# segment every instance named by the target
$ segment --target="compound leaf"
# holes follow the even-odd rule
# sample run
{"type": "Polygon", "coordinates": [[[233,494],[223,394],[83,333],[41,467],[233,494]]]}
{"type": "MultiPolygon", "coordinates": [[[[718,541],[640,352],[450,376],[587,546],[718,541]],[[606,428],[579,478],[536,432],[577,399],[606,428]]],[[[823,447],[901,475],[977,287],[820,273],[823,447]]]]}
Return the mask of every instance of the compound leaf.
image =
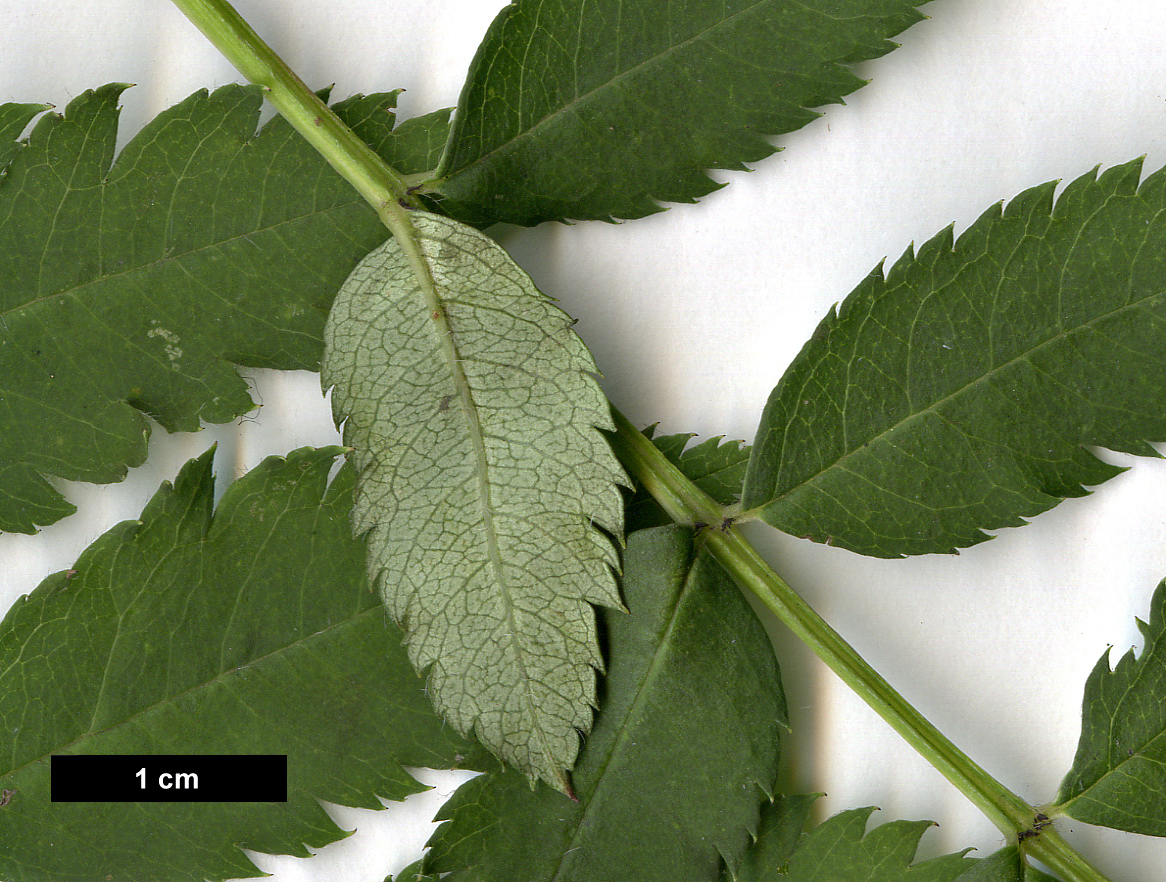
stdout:
{"type": "Polygon", "coordinates": [[[1084,822],[1147,835],[1166,836],[1166,582],[1162,582],[1154,592],[1149,623],[1137,621],[1146,643],[1139,659],[1132,650],[1124,655],[1111,672],[1107,653],[1101,657],[1087,681],[1084,694],[1082,732],[1072,768],[1062,783],[1053,810],[1084,822]]]}
{"type": "Polygon", "coordinates": [[[950,228],[914,254],[909,250],[885,276],[878,268],[818,328],[770,397],[761,421],[746,481],[742,506],[792,534],[883,557],[955,550],[988,539],[983,530],[1017,525],[1121,471],[1088,453],[1084,444],[1144,455],[1156,455],[1146,440],[1166,440],[1166,174],[1159,170],[1139,185],[1140,161],[1074,180],[1053,205],[1054,183],[1037,187],[987,212],[953,244],[950,228]]]}
{"type": "Polygon", "coordinates": [[[546,298],[498,245],[479,232],[446,217],[414,213],[421,271],[394,239],[364,259],[341,288],[327,324],[323,380],[358,466],[359,487],[354,510],[356,531],[370,531],[369,576],[378,579],[386,607],[407,632],[410,656],[419,670],[428,670],[430,693],[439,711],[464,733],[473,728],[484,745],[525,772],[562,786],[578,751],[579,732],[589,730],[595,696],[595,668],[601,665],[591,604],[620,605],[614,573],[618,560],[613,541],[598,528],[622,536],[622,470],[597,427],[611,428],[610,409],[593,376],[594,362],[565,315],[546,298]]]}
{"type": "Polygon", "coordinates": [[[870,807],[841,812],[808,832],[803,832],[813,797],[780,797],[765,808],[757,841],[735,873],[726,873],[725,882],[845,882],[954,882],[979,864],[964,852],[913,863],[920,839],[927,828],[935,825],[929,821],[892,821],[866,832],[867,823],[874,809],[870,807]]]}
{"type": "Polygon", "coordinates": [[[215,513],[209,453],[187,464],[173,486],[163,484],[138,521],[123,522],[96,541],[68,572],[57,573],[16,603],[0,625],[0,785],[11,797],[0,810],[0,876],[11,882],[91,882],[96,879],[135,882],[218,879],[261,875],[239,848],[307,856],[304,842],[316,848],[344,836],[316,800],[373,808],[424,789],[401,765],[451,767],[472,749],[433,713],[393,626],[364,579],[364,546],[350,536],[353,471],[346,466],[327,484],[339,447],[269,458],[227,489],[215,513]],[[283,803],[50,803],[50,754],[286,754],[289,802],[283,803]]]}
{"type": "Polygon", "coordinates": [[[640,531],[630,536],[625,557],[624,593],[630,612],[604,611],[609,660],[602,707],[573,774],[577,802],[541,785],[533,792],[514,771],[478,777],[459,789],[438,816],[445,822],[434,835],[424,862],[425,878],[448,878],[452,882],[517,878],[514,869],[520,866],[522,882],[606,882],[617,879],[669,882],[718,879],[722,860],[733,862],[743,853],[755,828],[764,794],[773,792],[777,773],[780,731],[786,724],[786,708],[771,643],[759,621],[729,577],[711,557],[694,552],[691,529],[675,526],[640,531]]]}
{"type": "Polygon", "coordinates": [[[658,200],[689,203],[719,187],[701,169],[738,169],[775,151],[765,136],[792,132],[818,116],[807,109],[837,102],[864,83],[844,65],[881,56],[895,47],[888,39],[922,18],[918,0],[837,0],[825,6],[781,0],[690,0],[686,2],[626,3],[615,0],[518,0],[505,8],[491,26],[473,62],[454,119],[450,141],[433,186],[447,211],[470,220],[531,225],[548,219],[636,218],[659,210],[658,200]]]}
{"type": "MultiPolygon", "coordinates": [[[[231,86],[194,95],[154,119],[114,158],[118,97],[125,87],[115,83],[72,100],[64,115],[48,114],[37,122],[24,149],[1,149],[11,160],[0,184],[0,417],[9,429],[0,438],[0,530],[30,532],[73,511],[43,476],[100,483],[116,481],[145,459],[150,416],[169,431],[195,431],[201,422],[227,422],[254,407],[235,365],[296,369],[317,368],[324,320],[334,291],[361,256],[387,235],[372,209],[279,117],[255,134],[261,99],[258,87],[231,86]]],[[[352,98],[335,108],[390,161],[419,154],[413,139],[392,132],[394,94],[352,98]]],[[[32,114],[28,105],[5,105],[0,124],[14,138],[32,114]]]]}

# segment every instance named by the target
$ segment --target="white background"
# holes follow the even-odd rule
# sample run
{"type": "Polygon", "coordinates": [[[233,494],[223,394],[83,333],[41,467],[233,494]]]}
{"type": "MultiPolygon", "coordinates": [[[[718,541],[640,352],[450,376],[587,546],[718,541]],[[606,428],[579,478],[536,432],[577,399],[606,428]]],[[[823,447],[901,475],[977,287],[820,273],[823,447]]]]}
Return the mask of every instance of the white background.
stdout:
{"type": "MultiPolygon", "coordinates": [[[[937,0],[924,9],[933,17],[900,36],[903,49],[859,69],[872,83],[781,144],[787,149],[749,173],[714,173],[730,185],[703,202],[623,225],[585,224],[495,231],[543,290],[561,301],[599,361],[610,398],[638,424],[660,421],[664,430],[751,439],[766,395],[822,316],[878,262],[954,223],[958,232],[992,204],[1049,179],[1067,179],[1144,154],[1149,171],[1166,163],[1166,8],[1154,0],[937,0]]],[[[958,556],[882,562],[756,530],[756,539],[783,575],[899,689],[976,760],[1034,805],[1050,800],[1075,751],[1083,679],[1109,644],[1116,655],[1140,643],[1133,617],[1146,617],[1151,590],[1166,573],[1166,463],[1105,456],[1134,466],[1089,498],[1066,502],[1049,514],[958,556]]],[[[47,101],[61,107],[83,90],[114,80],[141,84],[124,96],[124,135],[196,89],[236,81],[238,76],[165,0],[0,0],[0,101],[47,101]]],[[[404,87],[402,118],[453,104],[476,44],[502,3],[497,0],[239,0],[238,9],[311,85],[336,84],[334,96],[404,87]]],[[[974,846],[982,857],[1002,845],[1004,837],[776,624],[772,625],[796,726],[785,780],[791,789],[825,791],[822,815],[855,806],[880,805],[876,820],[929,818],[941,824],[923,840],[927,856],[974,846]]],[[[216,440],[221,481],[242,473],[269,454],[337,440],[314,375],[246,370],[264,407],[244,421],[184,436],[153,435],[150,462],[115,487],[63,486],[82,513],[33,537],[0,536],[0,609],[70,562],[108,526],[137,514],[159,483],[216,440]]],[[[435,803],[454,786],[444,777],[426,802],[380,813],[335,808],[340,825],[358,832],[310,861],[255,856],[274,879],[377,882],[418,856],[435,803]]],[[[1059,827],[1117,882],[1159,882],[1166,864],[1166,842],[1104,831],[1063,820],[1059,827]]]]}

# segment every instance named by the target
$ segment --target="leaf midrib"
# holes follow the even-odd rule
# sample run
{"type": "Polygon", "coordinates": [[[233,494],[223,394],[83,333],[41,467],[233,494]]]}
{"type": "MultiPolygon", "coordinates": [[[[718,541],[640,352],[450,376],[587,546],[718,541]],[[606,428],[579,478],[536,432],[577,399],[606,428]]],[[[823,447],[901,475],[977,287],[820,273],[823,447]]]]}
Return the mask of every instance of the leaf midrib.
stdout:
{"type": "MultiPolygon", "coordinates": [[[[261,227],[181,252],[168,253],[161,257],[113,272],[106,273],[48,294],[40,295],[6,309],[0,310],[0,319],[5,319],[19,311],[40,303],[70,296],[76,296],[78,300],[84,300],[83,294],[88,288],[113,281],[122,276],[129,276],[164,264],[168,261],[177,261],[194,256],[244,240],[251,236],[270,233],[307,220],[323,217],[335,212],[344,211],[355,205],[364,205],[363,200],[353,199],[347,202],[339,203],[323,210],[309,212],[284,219],[274,224],[261,227]]],[[[267,321],[259,316],[255,316],[257,321],[267,321]]]]}
{"type": "Polygon", "coordinates": [[[526,660],[526,649],[516,635],[521,633],[515,618],[515,606],[500,549],[494,514],[492,487],[489,477],[490,467],[484,433],[473,397],[473,391],[463,367],[455,329],[450,319],[446,301],[442,295],[420,242],[423,238],[441,244],[448,244],[448,239],[420,233],[410,221],[401,231],[394,230],[394,235],[412,271],[439,344],[439,349],[458,394],[459,405],[474,454],[479,501],[487,552],[497,591],[503,605],[511,654],[519,671],[525,715],[540,744],[542,765],[549,763],[556,754],[547,740],[547,733],[537,722],[539,715],[528,685],[532,680],[526,660]]]}
{"type": "Polygon", "coordinates": [[[927,415],[933,415],[940,418],[939,410],[946,404],[989,380],[1001,375],[1045,348],[1052,346],[1085,330],[1096,324],[1130,310],[1137,309],[1166,294],[1165,290],[1158,290],[1141,298],[1099,315],[1068,330],[1063,330],[1001,364],[887,428],[846,452],[833,462],[795,484],[787,490],[742,514],[742,518],[757,518],[763,511],[773,509],[790,496],[812,484],[824,475],[837,468],[844,468],[847,461],[858,456],[873,445],[884,441],[888,435],[927,415]]]}
{"type": "Polygon", "coordinates": [[[610,779],[607,770],[613,759],[623,748],[631,737],[631,721],[637,717],[637,711],[646,704],[649,687],[656,679],[663,664],[664,649],[671,647],[671,637],[676,628],[685,597],[690,588],[694,573],[699,559],[698,555],[690,553],[686,565],[682,586],[676,595],[665,626],[660,632],[660,639],[655,642],[656,649],[653,653],[651,662],[641,678],[633,699],[628,706],[628,712],[621,722],[618,731],[598,768],[597,785],[585,802],[568,842],[563,850],[551,880],[561,880],[567,869],[565,865],[567,856],[575,851],[577,842],[592,813],[602,811],[600,792],[610,779]]]}

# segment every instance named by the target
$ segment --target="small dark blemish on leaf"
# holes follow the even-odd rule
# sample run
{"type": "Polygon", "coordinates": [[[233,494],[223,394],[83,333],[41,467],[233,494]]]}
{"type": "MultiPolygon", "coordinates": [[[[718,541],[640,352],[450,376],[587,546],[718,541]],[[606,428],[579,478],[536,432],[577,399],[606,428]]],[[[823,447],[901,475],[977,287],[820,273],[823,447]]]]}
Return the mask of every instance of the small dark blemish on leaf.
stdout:
{"type": "Polygon", "coordinates": [[[438,412],[447,412],[449,409],[450,403],[453,397],[453,394],[447,394],[439,401],[438,412]]]}
{"type": "Polygon", "coordinates": [[[1031,825],[1028,829],[1022,830],[1017,833],[1017,844],[1022,845],[1026,840],[1038,837],[1044,829],[1052,824],[1050,818],[1045,814],[1038,812],[1034,817],[1031,825]]]}
{"type": "Polygon", "coordinates": [[[0,793],[0,808],[6,807],[10,802],[17,790],[5,788],[0,793]]]}

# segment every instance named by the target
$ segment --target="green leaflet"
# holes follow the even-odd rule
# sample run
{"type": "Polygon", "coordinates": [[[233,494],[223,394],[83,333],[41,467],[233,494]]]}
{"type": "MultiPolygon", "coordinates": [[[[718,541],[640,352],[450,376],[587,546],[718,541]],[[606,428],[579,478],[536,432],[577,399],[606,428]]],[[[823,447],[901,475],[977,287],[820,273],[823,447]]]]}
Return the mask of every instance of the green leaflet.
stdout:
{"type": "MultiPolygon", "coordinates": [[[[943,856],[915,864],[913,860],[921,837],[933,821],[892,821],[865,833],[867,822],[874,809],[869,807],[842,812],[806,833],[802,833],[813,797],[779,797],[764,812],[758,839],[736,874],[726,873],[725,882],[950,882],[970,880],[965,874],[977,866],[978,862],[964,856],[966,852],[943,856]]],[[[984,882],[996,882],[997,877],[987,875],[984,882]]],[[[1009,877],[999,877],[999,882],[1012,881],[1009,877]]]]}
{"type": "MultiPolygon", "coordinates": [[[[203,422],[226,422],[254,407],[233,364],[290,369],[316,369],[322,328],[332,295],[359,258],[386,237],[374,211],[279,117],[255,134],[261,99],[259,88],[235,86],[197,93],[154,119],[113,159],[120,84],[79,95],[62,116],[50,114],[38,121],[25,148],[16,152],[0,187],[0,418],[7,429],[0,437],[0,529],[28,533],[73,511],[43,475],[100,483],[116,481],[145,459],[149,415],[169,431],[193,431],[203,422]]],[[[417,160],[425,153],[412,139],[392,132],[394,94],[350,98],[335,110],[390,161],[417,160]]],[[[6,104],[0,116],[5,154],[33,108],[6,104]]]]}
{"type": "Polygon", "coordinates": [[[771,395],[760,424],[745,485],[743,506],[784,531],[879,557],[948,551],[986,540],[984,530],[1016,525],[1120,471],[1086,452],[1083,444],[1154,456],[1146,440],[1166,440],[1166,383],[1162,369],[1166,330],[1166,174],[1158,171],[1138,187],[1139,161],[1071,182],[1053,207],[1054,183],[1037,187],[987,212],[953,244],[950,229],[895,264],[885,276],[877,269],[818,328],[771,395]]]}
{"type": "Polygon", "coordinates": [[[209,453],[186,465],[173,486],[163,485],[138,521],[121,523],[95,542],[69,572],[57,573],[14,606],[0,626],[0,788],[16,791],[0,813],[0,876],[9,882],[200,880],[259,875],[239,847],[307,856],[304,842],[316,848],[346,835],[320,808],[317,799],[371,808],[424,789],[401,766],[451,767],[472,751],[433,712],[378,599],[366,588],[363,545],[351,538],[352,469],[343,468],[329,487],[327,477],[339,447],[269,458],[228,488],[215,513],[209,453]],[[205,803],[73,804],[49,802],[50,753],[271,753],[288,755],[288,804],[205,803]]]}
{"type": "MultiPolygon", "coordinates": [[[[451,108],[436,111],[398,122],[395,113],[396,100],[402,89],[387,93],[357,94],[336,103],[332,108],[347,126],[380,155],[397,171],[407,175],[418,175],[432,170],[439,161],[448,136],[451,108]]],[[[328,91],[318,92],[327,99],[328,91]]]]}
{"type": "Polygon", "coordinates": [[[471,66],[434,187],[446,211],[469,220],[533,225],[545,220],[635,218],[660,210],[657,201],[691,202],[719,187],[701,168],[739,169],[775,151],[765,136],[793,132],[818,116],[806,109],[837,102],[863,84],[845,65],[881,56],[895,47],[888,39],[922,18],[916,8],[923,0],[836,0],[826,6],[779,0],[695,0],[691,2],[625,3],[614,0],[519,0],[505,8],[491,26],[471,66]]]}
{"type": "MultiPolygon", "coordinates": [[[[397,140],[393,155],[394,167],[405,174],[421,174],[435,168],[443,154],[448,137],[450,125],[450,118],[453,108],[447,108],[405,120],[398,125],[394,133],[397,140]]],[[[360,132],[363,139],[369,140],[365,133],[360,132]]]]}
{"type": "Polygon", "coordinates": [[[762,807],[760,821],[752,844],[735,867],[725,867],[722,882],[760,882],[782,874],[808,823],[813,806],[819,794],[798,795],[779,794],[762,807]]]}
{"type": "Polygon", "coordinates": [[[413,265],[394,239],[369,255],[344,283],[328,321],[322,379],[357,464],[360,479],[353,519],[357,532],[370,531],[369,576],[379,579],[384,603],[407,633],[410,656],[419,670],[428,670],[430,695],[439,711],[464,733],[473,728],[484,745],[528,774],[566,788],[564,773],[575,761],[580,733],[590,729],[596,667],[601,666],[591,603],[620,606],[613,570],[619,565],[613,541],[597,528],[622,536],[622,471],[597,427],[611,427],[609,406],[590,373],[596,366],[565,314],[552,304],[498,245],[474,229],[435,215],[414,213],[420,266],[413,265]]]}
{"type": "MultiPolygon", "coordinates": [[[[654,437],[654,427],[649,427],[644,433],[690,480],[722,506],[729,506],[737,503],[749,456],[749,447],[738,441],[723,442],[723,436],[711,438],[686,449],[686,445],[695,435],[680,434],[654,437]]],[[[667,525],[673,522],[648,492],[637,486],[626,510],[626,529],[628,533],[649,527],[667,525]]]]}
{"type": "Polygon", "coordinates": [[[395,876],[390,875],[382,882],[437,882],[436,878],[422,873],[422,861],[416,861],[401,871],[401,873],[395,876]]]}
{"type": "Polygon", "coordinates": [[[1125,654],[1111,672],[1107,653],[1101,657],[1088,678],[1084,693],[1082,731],[1072,768],[1063,781],[1051,813],[1063,813],[1081,821],[1147,835],[1166,836],[1166,699],[1166,585],[1163,581],[1154,592],[1149,623],[1137,621],[1146,643],[1140,658],[1131,651],[1125,654]]]}
{"type": "Polygon", "coordinates": [[[0,170],[4,169],[8,164],[21,145],[16,140],[31,120],[44,111],[51,108],[47,105],[10,103],[0,105],[0,170]]]}
{"type": "Polygon", "coordinates": [[[956,882],[1059,882],[1056,878],[1028,865],[1017,846],[1013,845],[1005,847],[983,859],[977,860],[972,868],[957,878],[956,882]]]}
{"type": "Polygon", "coordinates": [[[424,862],[425,878],[447,878],[451,881],[520,879],[524,882],[610,882],[616,880],[675,882],[718,879],[723,858],[732,863],[743,853],[756,826],[763,793],[771,793],[776,782],[780,730],[786,726],[786,708],[771,643],[753,610],[713,558],[695,553],[690,529],[674,526],[637,532],[630,537],[625,556],[624,593],[631,613],[604,611],[609,659],[602,707],[573,774],[577,803],[544,786],[532,792],[514,771],[479,777],[460,788],[438,815],[445,822],[434,836],[424,862]]]}

